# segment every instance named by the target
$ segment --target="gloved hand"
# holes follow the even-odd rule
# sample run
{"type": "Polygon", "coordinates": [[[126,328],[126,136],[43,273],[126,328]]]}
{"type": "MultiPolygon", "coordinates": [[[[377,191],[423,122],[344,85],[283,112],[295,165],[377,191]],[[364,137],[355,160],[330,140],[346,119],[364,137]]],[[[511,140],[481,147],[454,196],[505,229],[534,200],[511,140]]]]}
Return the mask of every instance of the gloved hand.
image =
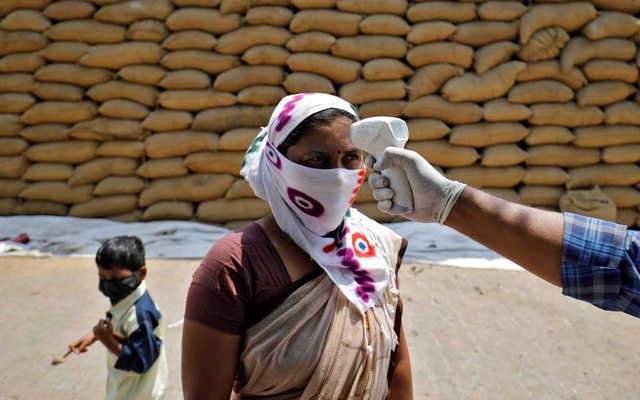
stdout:
{"type": "Polygon", "coordinates": [[[442,225],[466,185],[462,183],[448,179],[442,175],[418,153],[398,147],[388,147],[377,162],[370,154],[365,161],[368,168],[374,169],[369,178],[369,184],[373,190],[373,196],[378,202],[378,208],[385,213],[390,211],[394,192],[389,187],[389,179],[381,175],[379,171],[383,170],[395,164],[400,166],[406,174],[413,193],[414,211],[402,216],[414,221],[423,222],[436,222],[442,225]]]}

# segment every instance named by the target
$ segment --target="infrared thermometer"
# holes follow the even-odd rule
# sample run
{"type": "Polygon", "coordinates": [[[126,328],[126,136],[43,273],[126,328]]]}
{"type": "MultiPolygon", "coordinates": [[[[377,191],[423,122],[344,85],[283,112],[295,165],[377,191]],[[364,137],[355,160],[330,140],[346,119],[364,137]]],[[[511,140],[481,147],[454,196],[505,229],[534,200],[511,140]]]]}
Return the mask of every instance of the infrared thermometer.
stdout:
{"type": "MultiPolygon", "coordinates": [[[[369,117],[354,123],[350,129],[350,139],[353,145],[371,154],[377,159],[381,157],[384,149],[391,146],[396,147],[403,148],[409,137],[409,133],[407,125],[405,121],[399,118],[391,117],[369,117]]],[[[393,165],[380,173],[389,178],[389,186],[393,191],[392,206],[389,212],[392,214],[405,214],[413,211],[413,194],[407,177],[403,169],[397,165],[393,165]]]]}

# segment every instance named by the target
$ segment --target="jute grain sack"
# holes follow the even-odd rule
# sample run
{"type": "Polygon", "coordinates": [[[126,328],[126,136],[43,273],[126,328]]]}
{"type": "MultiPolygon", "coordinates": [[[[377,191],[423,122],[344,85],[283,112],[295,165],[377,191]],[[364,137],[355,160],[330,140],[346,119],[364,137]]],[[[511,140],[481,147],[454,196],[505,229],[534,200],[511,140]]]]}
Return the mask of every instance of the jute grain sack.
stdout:
{"type": "Polygon", "coordinates": [[[44,201],[26,201],[19,204],[14,208],[13,213],[16,215],[48,215],[67,216],[69,207],[66,205],[54,202],[44,201]]]}
{"type": "Polygon", "coordinates": [[[72,187],[65,182],[36,182],[31,184],[20,193],[20,198],[33,201],[47,201],[65,204],[74,204],[86,202],[92,199],[93,185],[85,185],[72,187]]]}
{"type": "Polygon", "coordinates": [[[366,62],[362,70],[362,74],[365,79],[369,81],[379,81],[401,79],[413,75],[414,73],[413,69],[408,66],[404,63],[402,61],[390,58],[381,58],[366,62]]]}
{"type": "Polygon", "coordinates": [[[263,25],[280,26],[284,27],[288,26],[294,14],[291,10],[285,7],[271,6],[259,6],[254,8],[249,9],[245,17],[246,23],[250,25],[263,25]]]}
{"type": "Polygon", "coordinates": [[[127,25],[139,20],[152,19],[163,21],[171,14],[174,8],[170,0],[137,0],[134,2],[124,2],[107,5],[102,6],[93,16],[98,21],[127,25]]]}
{"type": "Polygon", "coordinates": [[[105,219],[118,222],[125,223],[129,223],[140,222],[142,213],[143,212],[139,209],[134,210],[134,211],[121,214],[113,215],[106,216],[105,219]]]}
{"type": "Polygon", "coordinates": [[[331,48],[331,53],[335,56],[352,59],[363,62],[378,58],[391,58],[400,59],[404,58],[407,53],[407,44],[404,38],[392,36],[380,35],[360,35],[358,36],[338,38],[336,42],[331,48]]]}
{"type": "Polygon", "coordinates": [[[537,166],[575,167],[596,164],[600,161],[600,149],[593,149],[579,148],[571,145],[553,144],[533,146],[528,148],[529,155],[526,161],[528,165],[537,166]]]}
{"type": "Polygon", "coordinates": [[[220,7],[219,5],[220,12],[224,15],[232,13],[243,14],[247,12],[250,7],[249,1],[245,0],[221,0],[220,7]]]}
{"type": "Polygon", "coordinates": [[[532,113],[530,109],[527,106],[519,104],[513,104],[502,98],[486,101],[483,106],[483,119],[490,122],[497,122],[520,121],[528,119],[532,113]]]}
{"type": "Polygon", "coordinates": [[[406,0],[338,0],[336,5],[339,10],[344,11],[362,14],[393,14],[403,16],[407,9],[408,5],[406,0]]]}
{"type": "Polygon", "coordinates": [[[30,9],[41,10],[51,3],[51,0],[4,0],[0,5],[0,16],[4,16],[17,9],[25,8],[30,9]]]}
{"type": "Polygon", "coordinates": [[[33,75],[24,73],[10,73],[0,75],[0,92],[25,92],[27,93],[32,91],[34,87],[35,83],[33,75]]]}
{"type": "Polygon", "coordinates": [[[328,33],[319,31],[309,31],[292,36],[286,43],[286,48],[290,51],[297,53],[306,52],[313,52],[324,53],[329,52],[331,48],[337,41],[336,37],[328,33]]]}
{"type": "MultiPolygon", "coordinates": [[[[232,129],[222,134],[219,141],[217,150],[224,151],[245,151],[248,149],[255,138],[260,131],[260,127],[255,127],[251,128],[240,128],[232,129]]],[[[215,148],[210,150],[216,150],[215,148]]]]}
{"type": "Polygon", "coordinates": [[[84,89],[74,85],[59,83],[45,83],[39,82],[34,85],[32,92],[39,98],[43,100],[55,100],[76,102],[81,101],[84,97],[85,92],[84,89]]]}
{"type": "Polygon", "coordinates": [[[426,141],[408,142],[405,147],[410,150],[415,151],[434,165],[447,168],[452,167],[462,167],[474,164],[480,157],[477,151],[473,147],[457,146],[450,145],[446,140],[428,140],[426,141]]]}
{"type": "Polygon", "coordinates": [[[622,81],[631,84],[638,82],[638,67],[632,63],[613,60],[591,60],[583,65],[582,69],[589,81],[607,81],[605,80],[622,81]]]}
{"type": "Polygon", "coordinates": [[[560,54],[561,71],[566,72],[576,65],[581,65],[592,59],[611,59],[627,61],[634,59],[636,51],[636,47],[635,43],[629,40],[617,38],[611,38],[592,41],[582,36],[578,36],[571,39],[560,54]]]}
{"type": "Polygon", "coordinates": [[[623,82],[605,81],[603,82],[593,82],[578,90],[576,94],[576,101],[578,105],[582,107],[587,106],[606,106],[626,99],[637,91],[636,87],[623,82]]]}
{"type": "Polygon", "coordinates": [[[533,146],[545,144],[567,144],[572,142],[575,136],[570,130],[562,126],[541,126],[532,126],[529,133],[525,139],[526,145],[533,146]]]}
{"type": "Polygon", "coordinates": [[[142,140],[150,134],[142,128],[140,121],[135,120],[117,119],[112,119],[103,117],[99,117],[92,120],[75,124],[70,131],[70,137],[75,139],[86,140],[104,141],[119,140],[142,140]]]}
{"type": "Polygon", "coordinates": [[[593,147],[595,148],[608,146],[628,144],[636,144],[640,143],[640,126],[626,125],[611,125],[609,126],[592,126],[582,127],[574,129],[575,138],[573,144],[579,147],[593,147]]]}
{"type": "Polygon", "coordinates": [[[292,4],[297,8],[302,10],[302,9],[328,8],[330,9],[335,7],[337,0],[292,0],[292,4]]]}
{"type": "Polygon", "coordinates": [[[139,201],[140,207],[146,207],[160,201],[180,200],[194,202],[199,202],[221,198],[234,181],[234,177],[230,175],[216,174],[194,174],[183,177],[162,179],[152,181],[149,186],[140,194],[139,201]]]}
{"type": "Polygon", "coordinates": [[[640,10],[640,3],[636,1],[618,0],[592,0],[590,1],[600,9],[607,10],[611,10],[625,12],[632,14],[637,14],[640,10]]]}
{"type": "Polygon", "coordinates": [[[481,76],[471,73],[466,73],[459,77],[455,77],[448,80],[442,87],[441,91],[444,98],[453,102],[462,102],[466,101],[479,102],[501,97],[509,91],[515,83],[516,75],[526,68],[526,64],[518,61],[512,61],[500,65],[492,69],[481,76]]]}
{"type": "Polygon", "coordinates": [[[544,103],[546,104],[537,104],[531,105],[532,115],[527,121],[534,125],[556,125],[570,127],[575,127],[593,125],[599,125],[604,120],[604,113],[596,106],[578,107],[573,101],[568,103],[554,104],[544,103]]]}
{"type": "Polygon", "coordinates": [[[538,62],[555,58],[570,39],[569,34],[563,29],[556,26],[544,28],[536,32],[526,44],[522,46],[518,52],[518,57],[522,60],[529,62],[538,62]]]}
{"type": "Polygon", "coordinates": [[[149,131],[158,132],[172,131],[179,130],[188,129],[191,125],[193,118],[189,112],[183,111],[161,110],[157,110],[151,112],[142,122],[142,128],[149,131]]]}
{"type": "Polygon", "coordinates": [[[508,102],[515,103],[521,104],[565,102],[573,99],[574,93],[570,87],[558,81],[545,79],[547,80],[540,80],[520,83],[513,86],[508,93],[508,102]]]}
{"type": "Polygon", "coordinates": [[[406,16],[409,21],[413,23],[424,21],[442,20],[454,23],[461,23],[471,21],[476,19],[476,12],[477,6],[472,3],[467,3],[461,4],[453,2],[439,1],[429,1],[431,2],[412,4],[407,11],[406,16]]]}
{"type": "Polygon", "coordinates": [[[0,113],[5,113],[9,114],[14,113],[21,113],[31,108],[36,102],[35,97],[30,94],[26,93],[0,93],[0,113]]]}
{"type": "Polygon", "coordinates": [[[611,221],[616,221],[616,206],[614,202],[596,186],[590,189],[570,190],[560,198],[559,207],[561,212],[568,212],[611,221]]]}
{"type": "Polygon", "coordinates": [[[640,105],[632,101],[625,101],[605,107],[605,123],[608,125],[623,124],[636,125],[640,125],[640,105]]]}
{"type": "Polygon", "coordinates": [[[403,111],[404,116],[411,118],[418,118],[422,117],[439,119],[449,124],[462,124],[476,122],[482,120],[483,111],[481,107],[474,103],[451,103],[437,95],[428,95],[409,102],[403,111]]]}
{"type": "Polygon", "coordinates": [[[472,186],[483,187],[508,188],[517,186],[521,182],[524,175],[524,169],[519,166],[496,168],[490,168],[474,165],[474,166],[451,168],[445,172],[448,178],[462,182],[472,186]]]}
{"type": "Polygon", "coordinates": [[[565,191],[562,187],[544,186],[524,186],[519,189],[519,195],[522,203],[534,207],[548,207],[557,208],[560,203],[560,198],[564,195],[565,191]]]}
{"type": "Polygon", "coordinates": [[[427,22],[421,22],[412,25],[407,35],[407,41],[412,44],[417,45],[432,42],[444,41],[451,37],[456,31],[456,25],[446,21],[429,21],[427,22]]]}
{"type": "Polygon", "coordinates": [[[456,31],[451,38],[452,41],[459,43],[477,47],[501,41],[514,41],[518,35],[518,21],[511,22],[493,21],[475,21],[458,24],[456,31]]]}
{"type": "Polygon", "coordinates": [[[126,29],[121,26],[109,23],[105,23],[90,19],[85,19],[81,20],[74,20],[59,22],[51,27],[45,32],[45,36],[49,39],[55,41],[63,41],[82,42],[90,44],[97,44],[120,43],[125,41],[126,35],[126,29]]]}
{"type": "Polygon", "coordinates": [[[293,17],[289,25],[289,30],[294,33],[301,33],[313,31],[325,32],[335,36],[356,36],[359,32],[359,24],[363,17],[359,14],[336,10],[314,9],[312,10],[306,10],[298,11],[293,17]]]}
{"type": "Polygon", "coordinates": [[[335,94],[336,92],[334,85],[329,79],[323,76],[312,73],[304,72],[295,72],[288,75],[283,83],[283,87],[290,93],[318,92],[321,93],[335,94]]]}
{"type": "Polygon", "coordinates": [[[39,55],[49,61],[56,62],[76,62],[88,51],[90,47],[88,44],[79,42],[54,42],[48,44],[45,48],[39,51],[39,55]]]}
{"type": "Polygon", "coordinates": [[[441,63],[448,63],[458,65],[466,69],[472,65],[473,59],[473,48],[469,46],[456,43],[446,42],[434,42],[418,45],[408,50],[406,57],[407,61],[412,67],[417,68],[428,64],[441,63]]]}
{"type": "Polygon", "coordinates": [[[526,82],[534,80],[547,79],[553,79],[564,83],[575,90],[580,88],[587,84],[587,80],[580,69],[574,67],[567,73],[561,71],[559,62],[555,60],[550,60],[527,64],[527,67],[516,76],[518,82],[526,82]]]}
{"type": "Polygon", "coordinates": [[[507,61],[519,50],[519,46],[517,44],[507,41],[501,41],[485,45],[476,50],[473,55],[473,66],[477,74],[481,75],[492,68],[507,61]]]}
{"type": "Polygon", "coordinates": [[[5,197],[17,197],[22,190],[27,187],[28,183],[23,180],[15,179],[0,179],[0,198],[5,197]]]}
{"type": "Polygon", "coordinates": [[[112,118],[131,119],[142,120],[149,114],[149,109],[141,104],[129,100],[119,99],[111,99],[113,100],[108,100],[101,104],[97,111],[101,115],[112,118]]]}
{"type": "Polygon", "coordinates": [[[147,179],[154,179],[165,178],[180,177],[188,175],[189,172],[183,164],[183,157],[174,157],[172,158],[168,158],[147,160],[137,169],[136,174],[147,179]]]}
{"type": "Polygon", "coordinates": [[[378,35],[405,36],[411,29],[411,27],[404,18],[397,15],[381,14],[376,15],[371,15],[364,18],[359,25],[360,32],[365,34],[378,35]]]}
{"type": "Polygon", "coordinates": [[[266,126],[274,107],[270,106],[259,107],[251,106],[234,106],[230,107],[223,107],[202,111],[197,114],[192,125],[192,129],[196,130],[218,132],[225,132],[232,129],[247,127],[266,126]]]}
{"type": "Polygon", "coordinates": [[[158,100],[158,104],[165,108],[175,110],[197,111],[220,107],[230,106],[236,104],[237,100],[236,96],[231,93],[223,92],[208,89],[206,90],[168,90],[161,93],[158,100]]]}
{"type": "Polygon", "coordinates": [[[409,100],[414,100],[425,95],[433,94],[439,91],[442,86],[451,78],[461,76],[464,72],[464,68],[456,65],[445,63],[435,63],[426,65],[417,69],[408,82],[409,100]]]}
{"type": "Polygon", "coordinates": [[[412,142],[416,142],[424,140],[442,139],[452,131],[445,123],[439,120],[430,118],[414,118],[406,121],[409,131],[409,137],[412,142]]]}
{"type": "Polygon", "coordinates": [[[108,70],[96,68],[90,68],[74,64],[61,63],[57,64],[49,64],[39,69],[35,72],[34,76],[37,81],[48,82],[53,82],[73,84],[83,87],[88,87],[105,82],[111,79],[113,73],[108,70]]]}
{"type": "Polygon", "coordinates": [[[63,20],[91,18],[94,13],[96,7],[92,4],[84,1],[74,0],[76,1],[53,2],[46,7],[43,11],[43,15],[48,18],[59,21],[63,20]]]}
{"type": "Polygon", "coordinates": [[[586,37],[592,40],[597,40],[612,37],[621,37],[623,38],[632,36],[640,30],[640,24],[637,18],[630,14],[612,11],[607,12],[606,11],[600,13],[595,20],[592,21],[585,25],[581,31],[586,37]]]}
{"type": "Polygon", "coordinates": [[[225,195],[225,198],[230,200],[240,198],[255,198],[256,196],[253,190],[245,179],[237,179],[228,190],[225,195]]]}
{"type": "Polygon", "coordinates": [[[110,141],[100,144],[96,151],[96,155],[102,157],[121,157],[139,159],[144,156],[144,143],[136,141],[110,141]]]}
{"type": "Polygon", "coordinates": [[[187,220],[192,217],[194,210],[194,206],[191,202],[175,201],[161,201],[146,208],[141,217],[142,221],[167,220],[187,220]]]}
{"type": "Polygon", "coordinates": [[[394,80],[369,82],[371,81],[360,80],[342,85],[338,92],[339,97],[355,105],[359,105],[364,103],[378,100],[395,99],[402,99],[406,96],[407,90],[404,80],[399,79],[394,80]]]}
{"type": "Polygon", "coordinates": [[[222,0],[172,0],[173,4],[179,7],[188,7],[190,6],[194,7],[215,8],[219,6],[222,0]]]}
{"type": "Polygon", "coordinates": [[[135,176],[110,176],[101,180],[96,186],[93,192],[94,196],[106,196],[126,194],[138,194],[146,187],[146,183],[142,178],[135,176]]]}
{"type": "Polygon", "coordinates": [[[563,168],[555,167],[544,167],[546,166],[538,167],[532,166],[527,168],[526,168],[524,177],[523,178],[523,183],[527,185],[556,186],[564,185],[569,180],[569,175],[563,168]]]}
{"type": "Polygon", "coordinates": [[[46,101],[35,104],[23,113],[20,121],[27,124],[56,123],[71,124],[92,119],[97,113],[96,105],[92,102],[88,101],[75,102],[53,101],[46,101]]]}
{"type": "Polygon", "coordinates": [[[362,66],[359,62],[338,57],[326,54],[308,53],[299,53],[290,55],[287,61],[287,66],[294,72],[308,72],[317,74],[328,78],[336,84],[342,84],[354,81],[359,78],[361,72],[362,66]]]}
{"type": "Polygon", "coordinates": [[[0,72],[34,72],[43,66],[45,62],[43,58],[36,52],[32,53],[19,53],[6,55],[0,59],[0,72]]]}
{"type": "Polygon", "coordinates": [[[12,215],[14,210],[19,204],[17,200],[13,198],[0,198],[0,215],[12,215]]]}
{"type": "Polygon", "coordinates": [[[95,101],[100,102],[118,98],[131,100],[148,107],[155,107],[159,92],[155,87],[149,85],[145,85],[134,83],[113,80],[93,86],[87,91],[87,95],[95,101]]]}
{"type": "MultiPolygon", "coordinates": [[[[249,65],[276,65],[281,66],[285,65],[290,54],[288,50],[279,46],[271,45],[258,45],[250,48],[242,55],[242,60],[249,65]]],[[[287,42],[287,46],[291,41],[293,38],[287,42]]]]}
{"type": "Polygon", "coordinates": [[[59,124],[39,124],[35,125],[29,126],[19,131],[19,136],[24,138],[33,143],[42,143],[60,141],[64,141],[68,139],[69,129],[69,125],[59,124]]]}
{"type": "Polygon", "coordinates": [[[230,54],[235,55],[244,53],[248,49],[256,45],[267,44],[282,46],[292,37],[292,33],[288,30],[284,28],[265,25],[259,26],[244,26],[229,32],[219,37],[218,42],[215,48],[216,52],[223,54],[230,54]]]}
{"type": "Polygon", "coordinates": [[[18,135],[23,129],[24,125],[20,123],[20,114],[0,114],[0,137],[14,137],[18,135]]]}
{"type": "Polygon", "coordinates": [[[616,164],[612,165],[604,164],[573,168],[569,170],[570,179],[566,184],[566,188],[581,188],[595,185],[602,186],[629,186],[637,184],[640,180],[640,166],[633,164],[616,164]]]}
{"type": "Polygon", "coordinates": [[[636,163],[640,161],[640,144],[628,144],[626,145],[605,147],[602,151],[602,161],[609,164],[626,163],[636,163]]]}
{"type": "Polygon", "coordinates": [[[179,70],[170,72],[157,84],[165,89],[206,89],[210,87],[211,83],[211,79],[209,75],[201,71],[192,69],[188,69],[184,70],[179,70]]]}
{"type": "Polygon", "coordinates": [[[528,157],[528,153],[515,144],[500,144],[498,145],[493,145],[488,147],[483,150],[481,160],[481,165],[487,167],[504,167],[517,165],[525,161],[528,157]]]}
{"type": "Polygon", "coordinates": [[[640,206],[640,191],[632,187],[603,187],[602,190],[604,194],[608,197],[613,200],[617,207],[622,208],[628,208],[640,206]]]}
{"type": "Polygon", "coordinates": [[[195,30],[189,30],[185,31],[181,31],[172,33],[163,41],[162,46],[166,49],[171,51],[188,50],[211,50],[217,45],[217,38],[211,33],[195,30]]]}
{"type": "Polygon", "coordinates": [[[17,10],[13,11],[4,17],[0,23],[0,28],[6,31],[14,31],[25,30],[43,32],[52,25],[48,18],[44,17],[41,12],[33,10],[24,10],[17,10]]]}
{"type": "Polygon", "coordinates": [[[238,103],[243,104],[261,106],[274,105],[278,104],[281,99],[289,94],[287,91],[280,86],[261,85],[257,85],[241,89],[237,95],[238,103]]]}
{"type": "Polygon", "coordinates": [[[242,23],[240,14],[231,14],[223,15],[218,9],[209,9],[197,7],[179,8],[170,14],[167,18],[165,22],[168,28],[172,31],[183,31],[192,30],[208,32],[216,35],[220,35],[234,30],[240,27],[242,23]]]}
{"type": "Polygon", "coordinates": [[[21,138],[0,138],[0,156],[11,156],[20,154],[29,147],[29,143],[25,140],[21,138]]]}
{"type": "Polygon", "coordinates": [[[134,159],[118,157],[101,157],[76,166],[67,182],[71,186],[75,186],[98,182],[108,176],[114,175],[123,176],[133,175],[138,167],[138,161],[134,159]]]}
{"type": "Polygon", "coordinates": [[[150,85],[157,85],[166,75],[166,70],[160,66],[152,65],[133,65],[122,68],[118,71],[117,76],[122,79],[128,82],[150,85]]]}
{"type": "Polygon", "coordinates": [[[486,147],[497,144],[510,143],[517,143],[526,137],[529,131],[527,127],[519,123],[511,122],[482,122],[463,125],[458,125],[453,127],[449,139],[450,143],[454,145],[478,147],[479,148],[486,147]]]}
{"type": "Polygon", "coordinates": [[[121,214],[133,211],[137,209],[137,196],[131,195],[117,195],[113,196],[97,197],[85,203],[77,204],[70,207],[68,216],[88,218],[101,218],[113,215],[121,214]]]}
{"type": "Polygon", "coordinates": [[[240,177],[240,170],[245,153],[243,152],[198,152],[190,154],[185,158],[184,163],[185,167],[192,171],[199,173],[205,173],[228,174],[240,177]]]}
{"type": "Polygon", "coordinates": [[[212,87],[216,90],[230,92],[236,92],[248,87],[258,85],[280,85],[284,81],[285,75],[284,71],[281,67],[269,65],[261,65],[257,66],[240,66],[224,72],[218,75],[215,79],[212,87]]]}
{"type": "Polygon", "coordinates": [[[157,64],[163,56],[165,52],[159,44],[150,42],[124,42],[126,43],[100,45],[92,46],[79,60],[80,64],[90,67],[105,68],[117,70],[129,65],[142,64],[157,64]]]}
{"type": "Polygon", "coordinates": [[[164,67],[170,70],[187,69],[191,68],[201,70],[212,75],[216,75],[241,64],[240,59],[234,55],[219,54],[210,51],[196,50],[183,50],[181,51],[173,51],[168,53],[161,59],[160,64],[164,67]]]}
{"type": "Polygon", "coordinates": [[[2,56],[13,53],[26,53],[41,50],[47,46],[47,39],[41,34],[37,32],[25,31],[16,31],[8,32],[0,31],[0,56],[2,56]]]}
{"type": "Polygon", "coordinates": [[[361,118],[366,118],[376,116],[389,116],[398,118],[402,117],[402,113],[407,104],[407,102],[403,100],[378,100],[360,104],[358,112],[361,118]]]}
{"type": "Polygon", "coordinates": [[[199,220],[220,223],[242,219],[259,219],[270,213],[270,205],[266,201],[256,198],[254,199],[237,199],[231,201],[227,199],[220,199],[204,202],[199,205],[196,212],[196,216],[199,220]]]}
{"type": "Polygon", "coordinates": [[[510,21],[516,20],[528,11],[528,7],[525,5],[517,1],[490,1],[485,3],[480,4],[477,9],[478,17],[483,20],[510,21]]]}
{"type": "Polygon", "coordinates": [[[141,21],[137,21],[131,24],[127,30],[126,35],[127,40],[134,41],[146,41],[160,43],[169,35],[169,33],[164,23],[154,20],[143,20],[141,21]]]}
{"type": "Polygon", "coordinates": [[[153,134],[144,141],[146,155],[151,158],[163,158],[187,155],[191,153],[202,151],[214,151],[218,149],[220,138],[218,134],[206,132],[195,132],[190,130],[186,131],[169,132],[153,134]]]}
{"type": "Polygon", "coordinates": [[[0,157],[0,178],[21,178],[28,168],[30,164],[28,160],[24,157],[20,156],[8,156],[6,157],[0,157]]]}
{"type": "Polygon", "coordinates": [[[526,44],[534,33],[539,30],[546,27],[557,26],[561,27],[568,32],[573,32],[579,29],[587,23],[595,19],[597,12],[596,8],[590,3],[585,1],[562,4],[549,4],[535,5],[530,8],[528,12],[524,14],[520,20],[519,33],[520,31],[520,44],[526,44]]]}
{"type": "Polygon", "coordinates": [[[639,215],[637,210],[634,208],[618,208],[615,222],[619,224],[624,225],[630,228],[634,226],[637,219],[639,215]]]}

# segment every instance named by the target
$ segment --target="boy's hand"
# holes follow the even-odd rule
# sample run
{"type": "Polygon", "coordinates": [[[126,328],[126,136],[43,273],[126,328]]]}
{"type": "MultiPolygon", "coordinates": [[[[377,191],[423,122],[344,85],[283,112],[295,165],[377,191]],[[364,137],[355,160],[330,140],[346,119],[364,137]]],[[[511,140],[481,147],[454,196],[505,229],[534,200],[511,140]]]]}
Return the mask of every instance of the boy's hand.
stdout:
{"type": "Polygon", "coordinates": [[[96,341],[96,337],[95,337],[93,332],[91,332],[71,343],[68,347],[71,351],[77,354],[81,353],[86,352],[88,347],[96,341]]]}
{"type": "Polygon", "coordinates": [[[101,319],[96,325],[93,329],[93,333],[96,339],[104,343],[108,342],[113,341],[113,327],[110,319],[101,319]]]}

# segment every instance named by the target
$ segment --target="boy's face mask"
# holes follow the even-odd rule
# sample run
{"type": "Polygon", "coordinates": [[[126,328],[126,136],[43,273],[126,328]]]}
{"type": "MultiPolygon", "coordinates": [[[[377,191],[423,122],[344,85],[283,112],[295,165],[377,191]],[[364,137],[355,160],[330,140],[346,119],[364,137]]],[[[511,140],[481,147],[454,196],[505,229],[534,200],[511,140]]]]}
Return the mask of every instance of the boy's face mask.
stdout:
{"type": "Polygon", "coordinates": [[[110,279],[100,278],[99,285],[99,289],[104,295],[110,299],[112,305],[116,304],[134,291],[138,286],[140,282],[137,276],[137,272],[132,275],[127,277],[116,279],[110,279]]]}

